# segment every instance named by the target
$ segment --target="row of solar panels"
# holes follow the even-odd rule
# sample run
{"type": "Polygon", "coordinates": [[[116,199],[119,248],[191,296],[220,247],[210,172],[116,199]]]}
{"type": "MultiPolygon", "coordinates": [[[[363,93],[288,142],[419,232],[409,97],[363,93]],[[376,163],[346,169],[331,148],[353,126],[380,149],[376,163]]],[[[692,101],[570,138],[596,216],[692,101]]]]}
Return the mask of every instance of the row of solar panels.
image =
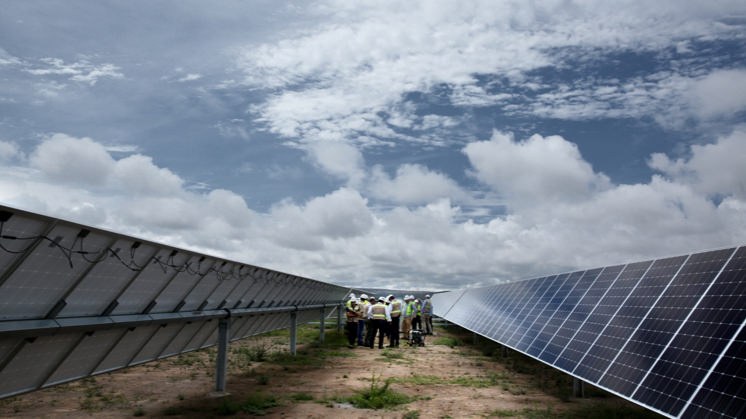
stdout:
{"type": "Polygon", "coordinates": [[[234,340],[288,327],[291,312],[297,313],[297,323],[303,323],[330,315],[349,292],[347,288],[155,243],[61,220],[0,206],[0,399],[25,392],[214,345],[217,340],[217,319],[231,316],[230,340],[234,340]]]}
{"type": "Polygon", "coordinates": [[[746,247],[741,247],[600,268],[502,284],[490,287],[437,294],[433,297],[435,314],[470,330],[667,416],[689,418],[716,417],[746,418],[746,247]]]}

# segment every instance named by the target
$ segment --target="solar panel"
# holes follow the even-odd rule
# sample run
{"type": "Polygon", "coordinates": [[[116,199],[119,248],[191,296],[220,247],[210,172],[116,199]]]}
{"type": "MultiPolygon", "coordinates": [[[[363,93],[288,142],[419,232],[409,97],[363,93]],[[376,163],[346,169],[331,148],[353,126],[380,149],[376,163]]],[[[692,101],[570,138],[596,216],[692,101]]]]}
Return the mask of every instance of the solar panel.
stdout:
{"type": "Polygon", "coordinates": [[[492,287],[433,295],[435,314],[564,371],[669,417],[742,417],[746,411],[746,294],[746,247],[741,247],[606,267],[496,285],[492,287]]]}
{"type": "Polygon", "coordinates": [[[214,345],[218,339],[218,323],[228,324],[226,318],[235,317],[233,329],[228,331],[232,340],[290,326],[290,313],[297,313],[297,324],[317,320],[322,314],[329,315],[351,289],[172,247],[53,218],[0,206],[0,398],[5,397],[214,345]]]}

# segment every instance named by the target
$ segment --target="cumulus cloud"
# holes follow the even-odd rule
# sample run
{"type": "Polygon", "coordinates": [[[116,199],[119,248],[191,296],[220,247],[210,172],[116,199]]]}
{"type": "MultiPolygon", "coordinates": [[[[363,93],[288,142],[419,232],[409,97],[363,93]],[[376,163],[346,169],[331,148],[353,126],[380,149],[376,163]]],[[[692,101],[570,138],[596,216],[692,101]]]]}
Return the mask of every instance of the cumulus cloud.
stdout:
{"type": "Polygon", "coordinates": [[[324,172],[343,180],[353,185],[359,184],[365,175],[364,161],[362,153],[354,146],[340,141],[319,141],[309,144],[306,148],[312,163],[318,167],[324,172]]]}
{"type": "Polygon", "coordinates": [[[374,222],[373,216],[367,207],[367,201],[355,190],[347,188],[341,188],[325,196],[314,198],[301,207],[289,201],[284,201],[273,207],[271,211],[272,231],[272,238],[278,243],[291,248],[307,250],[321,250],[324,238],[337,239],[350,238],[365,234],[372,226],[374,222]]]}
{"type": "Polygon", "coordinates": [[[263,214],[249,209],[242,197],[226,189],[191,191],[176,173],[156,165],[150,157],[138,153],[115,160],[100,142],[56,133],[33,150],[27,163],[0,168],[0,201],[102,227],[247,262],[347,285],[452,289],[557,272],[739,244],[746,240],[746,198],[743,167],[746,131],[739,129],[708,144],[692,146],[685,157],[675,158],[659,154],[651,156],[649,165],[662,173],[641,184],[615,185],[591,167],[575,144],[559,136],[534,136],[518,141],[509,133],[495,132],[488,141],[476,141],[463,148],[475,177],[504,196],[507,213],[494,215],[486,222],[471,220],[450,197],[463,192],[451,178],[420,165],[402,165],[393,177],[374,167],[370,181],[380,190],[366,191],[347,186],[305,202],[279,201],[263,214]],[[408,205],[373,208],[365,195],[408,205]],[[73,171],[59,161],[76,163],[73,171]],[[94,173],[99,181],[90,183],[94,173]]]}
{"type": "Polygon", "coordinates": [[[746,70],[740,69],[735,70],[716,70],[692,83],[691,97],[696,113],[702,118],[712,118],[720,116],[728,116],[746,110],[746,70]]]}
{"type": "Polygon", "coordinates": [[[746,200],[746,165],[742,162],[746,161],[746,127],[741,126],[729,135],[721,138],[713,144],[697,145],[691,146],[690,156],[685,158],[672,159],[661,153],[652,154],[649,163],[650,167],[664,173],[674,181],[690,185],[705,196],[712,197],[732,196],[741,200],[746,200]]]}
{"type": "Polygon", "coordinates": [[[444,174],[430,170],[423,166],[415,164],[404,164],[397,169],[396,175],[392,178],[385,172],[381,166],[374,166],[371,171],[369,186],[370,193],[373,197],[398,203],[415,204],[430,203],[441,198],[464,199],[468,196],[456,182],[444,174]]]}
{"type": "Polygon", "coordinates": [[[598,191],[609,188],[609,180],[605,175],[595,173],[589,163],[583,159],[576,145],[558,136],[541,137],[538,133],[523,141],[515,141],[512,134],[505,134],[495,131],[490,141],[472,142],[463,149],[474,169],[472,173],[476,178],[507,198],[513,206],[520,207],[536,204],[542,202],[570,202],[586,200],[598,191]]]}
{"type": "Polygon", "coordinates": [[[114,160],[102,145],[89,138],[76,138],[63,134],[58,133],[51,136],[37,147],[30,155],[30,165],[37,169],[47,178],[56,182],[68,182],[83,185],[102,185],[106,183],[114,167],[114,160]]]}

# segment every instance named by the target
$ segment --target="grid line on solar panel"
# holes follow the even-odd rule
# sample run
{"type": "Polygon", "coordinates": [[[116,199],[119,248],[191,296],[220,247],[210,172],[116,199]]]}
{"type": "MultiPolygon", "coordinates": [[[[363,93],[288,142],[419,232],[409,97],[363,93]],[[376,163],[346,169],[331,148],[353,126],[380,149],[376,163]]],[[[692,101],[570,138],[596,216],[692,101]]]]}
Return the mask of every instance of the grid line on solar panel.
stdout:
{"type": "Polygon", "coordinates": [[[568,302],[568,299],[572,300],[576,289],[579,284],[582,288],[581,281],[585,271],[578,271],[570,274],[568,278],[541,314],[537,320],[540,329],[529,344],[526,350],[530,355],[537,356],[546,345],[551,337],[559,326],[560,321],[557,314],[561,308],[568,302]]]}
{"type": "Polygon", "coordinates": [[[599,382],[605,386],[627,396],[632,396],[660,355],[670,342],[693,309],[698,299],[702,297],[733,251],[715,251],[691,255],[669,286],[628,341],[619,356],[599,382]]]}
{"type": "Polygon", "coordinates": [[[664,411],[675,413],[681,410],[689,397],[701,383],[704,376],[722,352],[746,316],[746,309],[743,305],[746,290],[742,281],[746,267],[746,252],[735,252],[718,274],[677,331],[673,339],[659,358],[639,387],[636,396],[643,402],[664,411]],[[737,298],[721,298],[725,296],[737,298]]]}
{"type": "Polygon", "coordinates": [[[615,336],[609,336],[605,339],[611,342],[606,345],[612,347],[615,355],[611,359],[606,356],[606,367],[600,376],[596,377],[596,382],[606,373],[622,352],[621,350],[626,344],[642,322],[647,316],[684,265],[689,256],[676,257],[656,260],[651,266],[640,282],[640,286],[636,288],[611,322],[609,327],[618,329],[615,336]],[[619,324],[621,322],[627,323],[629,327],[619,324]]]}
{"type": "Polygon", "coordinates": [[[545,284],[548,284],[548,277],[542,277],[534,280],[524,281],[526,292],[516,304],[510,315],[510,322],[505,325],[501,334],[496,336],[498,341],[504,344],[508,344],[510,337],[516,332],[519,325],[524,319],[525,314],[530,311],[535,303],[545,290],[545,284]]]}
{"type": "Polygon", "coordinates": [[[501,322],[494,322],[486,332],[485,335],[492,337],[498,342],[502,342],[501,337],[506,331],[511,323],[515,320],[514,312],[518,309],[520,303],[531,290],[538,281],[536,280],[527,280],[513,283],[512,291],[510,295],[515,297],[509,299],[508,305],[501,311],[503,319],[501,322]]]}
{"type": "Polygon", "coordinates": [[[599,286],[598,290],[600,294],[595,302],[591,310],[585,317],[577,329],[573,331],[572,336],[567,342],[553,363],[556,366],[567,371],[571,371],[576,367],[579,360],[585,353],[590,342],[584,342],[576,337],[584,328],[591,316],[623,271],[626,265],[618,265],[605,268],[596,281],[599,286]]]}
{"type": "Polygon", "coordinates": [[[494,297],[487,303],[493,307],[492,316],[485,314],[479,328],[479,333],[486,336],[488,335],[490,329],[494,326],[498,326],[502,324],[506,321],[506,309],[510,300],[518,287],[515,283],[509,283],[495,288],[494,297]]]}
{"type": "Polygon", "coordinates": [[[531,296],[531,300],[527,302],[526,309],[521,311],[518,315],[520,320],[515,326],[510,336],[505,341],[506,344],[512,347],[517,347],[517,344],[526,332],[529,325],[535,318],[538,313],[537,308],[542,302],[545,296],[548,292],[552,292],[552,286],[560,275],[556,275],[545,278],[545,279],[535,294],[531,296]]]}
{"type": "Polygon", "coordinates": [[[536,357],[551,364],[559,354],[559,350],[565,345],[553,344],[569,319],[585,299],[599,275],[604,270],[601,268],[585,271],[579,281],[577,286],[573,289],[573,293],[558,307],[557,312],[550,321],[550,331],[553,330],[552,335],[548,337],[536,355],[536,357]]]}
{"type": "Polygon", "coordinates": [[[556,276],[547,290],[542,297],[538,300],[536,305],[523,323],[526,324],[525,331],[518,341],[515,347],[521,351],[525,352],[530,343],[538,333],[541,325],[537,326],[537,322],[541,317],[542,313],[544,313],[555,298],[557,294],[570,276],[570,273],[560,275],[556,276]]]}
{"type": "Polygon", "coordinates": [[[635,290],[652,265],[653,261],[629,263],[607,294],[591,315],[592,321],[585,323],[593,327],[582,332],[593,336],[593,340],[583,356],[579,361],[573,372],[591,382],[595,382],[607,364],[607,360],[598,357],[604,352],[617,352],[621,347],[613,348],[598,341],[629,297],[635,290]],[[595,347],[598,353],[593,352],[595,347]]]}
{"type": "Polygon", "coordinates": [[[687,419],[713,416],[731,418],[743,418],[746,414],[746,326],[746,318],[712,367],[696,390],[691,396],[678,417],[687,419]],[[717,406],[717,411],[712,408],[717,406]]]}

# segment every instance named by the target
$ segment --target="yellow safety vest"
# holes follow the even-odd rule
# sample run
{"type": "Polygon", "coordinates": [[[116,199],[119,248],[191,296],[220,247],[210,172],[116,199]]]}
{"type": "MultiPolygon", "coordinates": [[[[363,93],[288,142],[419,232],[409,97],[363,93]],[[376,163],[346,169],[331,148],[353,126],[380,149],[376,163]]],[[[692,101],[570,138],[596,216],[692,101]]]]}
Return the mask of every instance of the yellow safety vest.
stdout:
{"type": "Polygon", "coordinates": [[[400,316],[402,303],[398,300],[394,300],[391,305],[391,314],[390,312],[391,317],[396,317],[400,316]]]}
{"type": "Polygon", "coordinates": [[[372,306],[372,319],[377,320],[386,320],[386,309],[384,304],[382,303],[378,303],[372,306]]]}

